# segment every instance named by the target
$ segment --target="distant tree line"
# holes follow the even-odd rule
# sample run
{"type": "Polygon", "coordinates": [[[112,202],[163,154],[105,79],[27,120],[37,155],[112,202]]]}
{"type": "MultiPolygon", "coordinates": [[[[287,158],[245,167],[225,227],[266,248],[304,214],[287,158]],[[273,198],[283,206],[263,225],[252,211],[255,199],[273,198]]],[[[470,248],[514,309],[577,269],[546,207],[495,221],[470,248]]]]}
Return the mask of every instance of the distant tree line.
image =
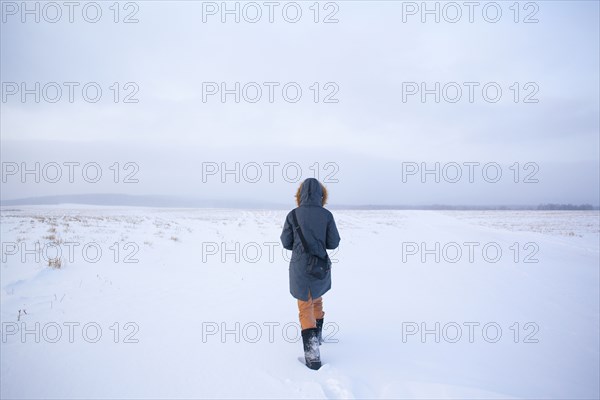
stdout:
{"type": "Polygon", "coordinates": [[[542,204],[538,205],[537,209],[540,210],[594,210],[593,206],[589,204],[574,205],[569,203],[570,204],[557,204],[550,203],[546,204],[542,204]]]}
{"type": "Polygon", "coordinates": [[[526,210],[598,210],[598,206],[594,207],[593,205],[587,204],[576,205],[570,204],[557,204],[549,203],[547,204],[541,204],[537,206],[533,205],[446,205],[442,204],[420,205],[360,205],[362,206],[340,204],[328,206],[333,209],[347,209],[388,210],[453,210],[476,211],[499,210],[513,211],[526,210]]]}

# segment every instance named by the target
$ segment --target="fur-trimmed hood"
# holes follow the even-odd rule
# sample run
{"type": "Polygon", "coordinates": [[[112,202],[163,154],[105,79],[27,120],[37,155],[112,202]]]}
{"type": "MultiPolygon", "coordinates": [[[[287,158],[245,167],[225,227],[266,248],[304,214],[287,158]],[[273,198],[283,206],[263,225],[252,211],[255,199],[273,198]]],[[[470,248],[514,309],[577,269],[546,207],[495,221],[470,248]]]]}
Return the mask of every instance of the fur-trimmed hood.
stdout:
{"type": "Polygon", "coordinates": [[[322,184],[315,178],[308,178],[302,182],[298,188],[296,194],[296,202],[297,206],[304,205],[318,205],[323,206],[327,203],[328,193],[326,187],[322,184]]]}

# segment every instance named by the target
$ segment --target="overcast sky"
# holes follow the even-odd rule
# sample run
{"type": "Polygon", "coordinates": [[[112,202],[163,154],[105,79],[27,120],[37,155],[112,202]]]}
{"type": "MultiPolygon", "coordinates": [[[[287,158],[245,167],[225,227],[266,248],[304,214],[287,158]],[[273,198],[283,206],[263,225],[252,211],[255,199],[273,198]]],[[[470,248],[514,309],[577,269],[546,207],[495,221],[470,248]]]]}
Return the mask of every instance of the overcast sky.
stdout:
{"type": "MultiPolygon", "coordinates": [[[[599,36],[599,7],[596,1],[544,1],[519,3],[518,13],[512,2],[481,2],[471,11],[463,3],[429,2],[427,7],[440,9],[439,23],[433,14],[422,14],[422,2],[350,1],[320,3],[317,23],[314,2],[280,2],[273,8],[273,23],[269,22],[269,7],[262,3],[239,2],[240,23],[233,14],[221,14],[222,3],[144,1],[121,3],[118,17],[111,2],[98,2],[103,13],[96,24],[84,20],[81,6],[73,10],[74,23],[69,22],[69,9],[62,6],[60,19],[55,9],[39,3],[39,23],[33,14],[22,14],[22,2],[3,2],[1,33],[1,152],[3,167],[2,199],[61,194],[96,193],[156,194],[288,203],[299,179],[318,175],[331,190],[331,201],[344,204],[478,204],[599,203],[599,36]],[[101,166],[103,179],[93,184],[82,178],[80,166],[94,162],[101,166]],[[234,95],[209,94],[223,82],[229,90],[240,82],[240,102],[236,104],[234,95]],[[47,167],[38,184],[32,174],[21,177],[21,167],[34,168],[36,161],[47,167]],[[103,95],[94,103],[84,100],[81,87],[91,82],[90,98],[100,86],[103,95]],[[240,162],[240,183],[233,174],[221,176],[221,167],[233,168],[240,162]],[[21,98],[22,84],[35,92],[35,82],[40,82],[40,103],[31,92],[21,98]],[[439,162],[440,182],[435,182],[435,174],[421,175],[423,166],[433,170],[439,162]],[[63,178],[52,184],[54,163],[62,165],[63,178]],[[79,162],[71,183],[64,163],[79,162]],[[57,85],[63,89],[61,99],[52,104],[57,85]],[[69,101],[69,86],[64,82],[74,82],[73,103],[69,101]],[[262,14],[257,23],[247,21],[256,17],[257,4],[262,14]],[[122,183],[129,173],[138,183],[122,183]],[[254,183],[258,163],[263,177],[254,183]],[[440,102],[435,102],[436,81],[439,85],[440,102]],[[127,94],[138,103],[124,103],[127,94]],[[462,175],[455,184],[457,164],[462,175]],[[421,98],[423,87],[433,92],[421,98]],[[297,23],[293,21],[299,8],[302,13],[297,23]],[[281,90],[287,84],[288,101],[281,90]],[[269,88],[273,89],[273,102],[269,102],[269,88]],[[135,23],[123,23],[126,18],[139,20],[135,23]],[[118,85],[119,102],[113,100],[118,85]],[[302,176],[294,176],[299,164],[302,176]],[[338,23],[323,23],[326,17],[338,23]],[[115,169],[121,171],[116,184],[115,169]],[[503,175],[495,183],[497,170],[503,175]]],[[[86,19],[95,19],[95,7],[87,7],[86,19]]]]}

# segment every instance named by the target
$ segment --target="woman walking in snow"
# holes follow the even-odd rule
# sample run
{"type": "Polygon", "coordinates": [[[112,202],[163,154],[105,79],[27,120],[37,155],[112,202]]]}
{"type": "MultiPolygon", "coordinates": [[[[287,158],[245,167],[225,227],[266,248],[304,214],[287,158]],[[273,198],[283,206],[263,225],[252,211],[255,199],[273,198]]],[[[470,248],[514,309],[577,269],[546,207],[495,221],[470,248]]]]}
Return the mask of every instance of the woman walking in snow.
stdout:
{"type": "Polygon", "coordinates": [[[287,215],[281,237],[281,241],[284,248],[292,251],[289,269],[291,295],[298,300],[299,316],[302,332],[302,336],[306,366],[312,369],[319,369],[321,365],[319,346],[322,340],[322,331],[324,316],[322,297],[331,287],[331,280],[330,261],[325,249],[334,249],[338,247],[340,239],[332,213],[323,207],[327,199],[327,190],[316,178],[308,178],[299,187],[296,194],[296,202],[298,206],[287,215]]]}

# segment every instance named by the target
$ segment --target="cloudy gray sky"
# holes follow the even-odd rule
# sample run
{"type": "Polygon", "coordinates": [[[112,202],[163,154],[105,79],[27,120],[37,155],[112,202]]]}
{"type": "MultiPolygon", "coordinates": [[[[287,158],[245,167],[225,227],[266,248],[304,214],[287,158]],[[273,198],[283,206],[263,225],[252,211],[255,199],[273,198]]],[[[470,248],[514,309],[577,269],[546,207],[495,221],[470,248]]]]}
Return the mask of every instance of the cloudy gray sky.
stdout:
{"type": "Polygon", "coordinates": [[[426,7],[440,13],[424,13],[422,2],[381,1],[275,2],[271,10],[266,2],[227,2],[228,10],[239,9],[239,15],[223,13],[223,2],[140,1],[119,3],[118,16],[113,2],[77,3],[69,23],[69,9],[35,2],[27,3],[32,13],[24,13],[21,2],[2,2],[1,49],[1,153],[3,166],[2,199],[62,194],[95,193],[157,194],[286,203],[300,179],[317,175],[331,188],[333,202],[348,204],[478,204],[599,203],[599,5],[594,1],[502,2],[476,2],[471,10],[461,2],[428,2],[426,7]],[[102,178],[97,182],[82,174],[83,165],[101,166],[102,178]],[[221,98],[221,84],[234,92],[239,81],[239,104],[233,92],[221,98]],[[90,100],[98,87],[103,91],[97,102],[84,100],[83,86],[90,100]],[[23,168],[34,169],[40,162],[40,183],[35,173],[22,176],[23,168]],[[422,175],[423,170],[439,167],[439,184],[434,173],[422,175]],[[222,175],[222,168],[235,169],[238,164],[240,173],[222,175]],[[67,177],[70,163],[75,161],[73,183],[67,177]],[[61,168],[62,178],[53,183],[57,163],[61,168]],[[122,182],[128,174],[139,182],[122,182]],[[63,95],[54,103],[57,86],[63,95]],[[69,84],[73,89],[73,102],[69,102],[69,84]],[[127,95],[137,103],[123,102],[127,95]]]}

